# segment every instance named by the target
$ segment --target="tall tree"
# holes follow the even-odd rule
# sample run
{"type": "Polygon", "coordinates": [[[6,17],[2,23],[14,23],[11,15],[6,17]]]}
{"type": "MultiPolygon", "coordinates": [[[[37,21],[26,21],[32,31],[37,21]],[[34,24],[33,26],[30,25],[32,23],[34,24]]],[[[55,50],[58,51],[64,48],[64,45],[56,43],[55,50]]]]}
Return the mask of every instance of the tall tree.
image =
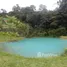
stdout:
{"type": "Polygon", "coordinates": [[[34,12],[36,10],[36,6],[32,5],[30,5],[30,7],[34,12]]]}
{"type": "Polygon", "coordinates": [[[47,9],[45,5],[41,4],[39,6],[39,10],[43,12],[47,12],[47,9]]]}
{"type": "Polygon", "coordinates": [[[59,0],[58,4],[59,2],[59,10],[62,12],[67,12],[67,0],[59,0]]]}
{"type": "Polygon", "coordinates": [[[19,12],[20,11],[20,7],[17,3],[15,6],[13,6],[12,10],[15,12],[19,12]]]}

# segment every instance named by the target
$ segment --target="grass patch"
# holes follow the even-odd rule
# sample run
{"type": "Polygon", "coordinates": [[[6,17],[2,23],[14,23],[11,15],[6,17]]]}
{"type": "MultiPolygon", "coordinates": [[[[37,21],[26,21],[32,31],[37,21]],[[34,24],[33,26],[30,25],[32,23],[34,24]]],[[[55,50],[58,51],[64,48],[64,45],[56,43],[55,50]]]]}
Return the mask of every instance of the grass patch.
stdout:
{"type": "Polygon", "coordinates": [[[62,58],[62,56],[58,57],[48,58],[26,58],[19,56],[9,54],[1,52],[0,53],[0,67],[67,67],[67,56],[63,56],[62,58]]]}

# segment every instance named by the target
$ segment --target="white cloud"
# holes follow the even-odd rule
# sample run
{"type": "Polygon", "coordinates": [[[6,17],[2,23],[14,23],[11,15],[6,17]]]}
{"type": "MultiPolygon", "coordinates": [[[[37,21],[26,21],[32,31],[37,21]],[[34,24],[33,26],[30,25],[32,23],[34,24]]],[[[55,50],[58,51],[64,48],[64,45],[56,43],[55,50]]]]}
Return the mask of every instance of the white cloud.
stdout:
{"type": "Polygon", "coordinates": [[[22,7],[29,6],[30,5],[34,5],[38,8],[40,4],[43,4],[47,6],[47,9],[51,9],[52,10],[57,6],[56,3],[58,0],[1,0],[0,3],[0,10],[2,8],[8,10],[6,11],[10,11],[14,5],[18,4],[22,7]]]}

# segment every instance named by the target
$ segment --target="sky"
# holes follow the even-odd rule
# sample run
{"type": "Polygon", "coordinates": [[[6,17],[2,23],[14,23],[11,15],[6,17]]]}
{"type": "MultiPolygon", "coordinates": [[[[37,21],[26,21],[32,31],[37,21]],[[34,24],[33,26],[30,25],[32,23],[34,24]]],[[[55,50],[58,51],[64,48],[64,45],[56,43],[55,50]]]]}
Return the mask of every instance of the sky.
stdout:
{"type": "Polygon", "coordinates": [[[19,6],[24,7],[32,5],[35,5],[37,9],[38,9],[38,8],[40,4],[46,5],[47,9],[50,10],[54,10],[57,6],[57,4],[56,4],[58,0],[1,0],[0,3],[0,9],[2,9],[2,8],[8,11],[11,11],[13,6],[17,4],[19,4],[19,6]]]}

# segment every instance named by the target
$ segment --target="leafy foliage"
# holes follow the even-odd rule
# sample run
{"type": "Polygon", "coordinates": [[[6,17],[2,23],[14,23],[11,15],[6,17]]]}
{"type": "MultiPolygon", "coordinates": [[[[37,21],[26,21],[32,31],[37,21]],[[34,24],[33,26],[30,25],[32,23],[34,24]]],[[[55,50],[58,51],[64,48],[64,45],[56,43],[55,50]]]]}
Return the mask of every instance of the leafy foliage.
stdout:
{"type": "Polygon", "coordinates": [[[46,6],[42,4],[40,4],[39,9],[40,10],[36,10],[36,7],[33,5],[31,5],[27,7],[20,7],[17,3],[14,7],[13,5],[12,11],[11,11],[5,14],[9,15],[7,16],[2,13],[4,12],[4,11],[1,13],[0,14],[2,14],[4,15],[1,15],[0,20],[0,31],[16,32],[21,36],[28,36],[26,37],[33,36],[58,36],[65,35],[66,37],[67,33],[66,30],[67,32],[67,0],[60,0],[56,3],[58,4],[58,8],[53,11],[47,10],[46,6]]]}
{"type": "Polygon", "coordinates": [[[11,18],[10,16],[2,17],[0,18],[0,23],[1,25],[0,25],[0,30],[4,32],[15,32],[16,33],[17,32],[19,35],[22,35],[23,34],[23,36],[26,34],[27,36],[28,32],[29,32],[29,25],[24,23],[24,22],[21,22],[16,18],[13,15],[11,18]],[[25,34],[24,34],[25,33],[25,34]]]}

